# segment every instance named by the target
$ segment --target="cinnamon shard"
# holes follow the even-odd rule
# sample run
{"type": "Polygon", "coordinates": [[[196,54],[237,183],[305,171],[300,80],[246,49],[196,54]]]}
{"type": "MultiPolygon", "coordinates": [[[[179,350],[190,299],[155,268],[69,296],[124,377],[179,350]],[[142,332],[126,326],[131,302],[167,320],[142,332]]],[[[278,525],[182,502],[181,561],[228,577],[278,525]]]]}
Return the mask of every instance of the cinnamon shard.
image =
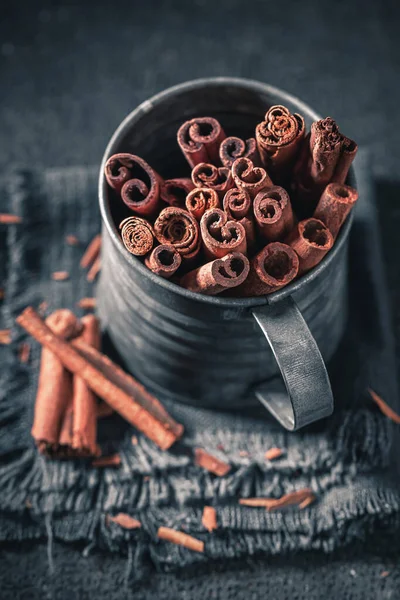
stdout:
{"type": "Polygon", "coordinates": [[[243,254],[247,253],[246,233],[243,225],[236,221],[228,220],[228,216],[220,209],[216,208],[206,211],[201,220],[200,227],[204,248],[203,248],[205,256],[210,260],[216,258],[220,258],[232,252],[239,252],[243,254]]]}
{"type": "Polygon", "coordinates": [[[96,260],[99,255],[101,246],[101,235],[99,234],[92,239],[84,253],[81,259],[80,264],[80,268],[87,268],[96,260]]]}
{"type": "Polygon", "coordinates": [[[4,330],[0,330],[0,344],[3,345],[7,345],[11,343],[11,330],[9,329],[2,329],[4,330]]]}
{"type": "Polygon", "coordinates": [[[22,223],[22,218],[19,216],[11,214],[1,213],[0,214],[0,224],[8,224],[6,225],[13,224],[18,224],[22,223]]]}
{"type": "Polygon", "coordinates": [[[177,133],[177,139],[179,146],[190,166],[193,168],[199,163],[210,163],[217,164],[219,157],[219,148],[222,141],[226,136],[219,122],[215,119],[211,117],[201,117],[189,120],[182,124],[177,133]]]}
{"type": "Polygon", "coordinates": [[[220,259],[215,259],[188,273],[180,280],[180,285],[185,288],[191,291],[208,295],[216,295],[224,291],[238,286],[245,281],[250,269],[249,262],[246,256],[239,252],[233,252],[220,259]]]}
{"type": "Polygon", "coordinates": [[[52,273],[52,279],[55,281],[64,281],[68,279],[69,279],[69,273],[66,271],[57,271],[52,273]]]}
{"type": "Polygon", "coordinates": [[[265,295],[273,292],[287,285],[294,280],[298,273],[299,269],[299,259],[295,251],[289,245],[278,242],[271,242],[260,252],[252,259],[250,271],[248,277],[242,285],[236,289],[236,296],[245,297],[265,295]]]}
{"type": "Polygon", "coordinates": [[[232,175],[234,182],[239,189],[243,189],[248,192],[251,198],[255,198],[256,195],[265,188],[273,185],[271,180],[265,169],[255,166],[251,160],[246,158],[240,158],[235,160],[232,166],[232,175]]]}
{"type": "Polygon", "coordinates": [[[131,155],[131,159],[133,164],[131,170],[131,178],[123,184],[121,191],[121,198],[126,205],[131,210],[137,215],[143,217],[152,217],[156,215],[159,209],[160,203],[160,195],[162,179],[154,169],[143,159],[135,155],[131,155]]]}
{"type": "Polygon", "coordinates": [[[127,514],[123,513],[119,513],[114,516],[106,515],[106,522],[113,522],[119,525],[124,529],[128,529],[129,530],[141,528],[142,526],[141,522],[127,514]]]}
{"type": "Polygon", "coordinates": [[[254,200],[253,209],[255,218],[256,226],[260,235],[266,240],[271,241],[281,241],[293,229],[295,221],[289,196],[284,188],[277,186],[271,186],[258,193],[254,200]]]}
{"type": "Polygon", "coordinates": [[[198,164],[193,168],[192,175],[192,180],[195,186],[199,188],[206,187],[215,190],[218,194],[219,198],[223,198],[224,194],[235,185],[231,173],[231,169],[224,167],[219,168],[212,164],[203,162],[198,164]]]}
{"type": "Polygon", "coordinates": [[[300,510],[305,508],[307,507],[316,501],[316,497],[312,493],[307,497],[301,502],[300,501],[299,508],[300,510]]]}
{"type": "Polygon", "coordinates": [[[94,459],[91,463],[93,467],[100,468],[107,467],[111,467],[115,466],[116,467],[120,466],[121,462],[121,458],[119,454],[115,454],[107,456],[101,456],[97,458],[94,459]]]}
{"type": "Polygon", "coordinates": [[[256,141],[254,138],[250,138],[245,141],[237,137],[231,136],[222,141],[219,150],[219,156],[223,165],[230,168],[236,159],[244,157],[250,159],[254,164],[258,165],[260,160],[259,158],[256,141]]]}
{"type": "Polygon", "coordinates": [[[177,178],[175,179],[165,180],[161,186],[160,195],[162,200],[171,206],[185,208],[186,197],[194,187],[194,185],[190,178],[177,178]]]}
{"type": "Polygon", "coordinates": [[[204,506],[202,517],[202,524],[204,528],[211,532],[217,529],[217,516],[215,508],[210,506],[204,506]]]}
{"type": "Polygon", "coordinates": [[[101,261],[100,256],[98,256],[93,263],[88,272],[86,278],[88,282],[92,283],[96,278],[101,268],[101,261]]]}
{"type": "Polygon", "coordinates": [[[368,391],[371,396],[372,400],[376,403],[379,408],[384,415],[397,424],[400,424],[400,415],[395,412],[376,392],[369,388],[368,391]]]}
{"type": "Polygon", "coordinates": [[[18,351],[18,355],[19,359],[22,364],[25,364],[29,362],[30,354],[30,348],[31,350],[30,344],[26,342],[22,342],[19,347],[18,351]]]}
{"type": "Polygon", "coordinates": [[[136,216],[126,218],[120,223],[119,228],[121,231],[122,240],[126,249],[132,254],[136,256],[144,256],[150,252],[154,243],[154,233],[152,225],[146,220],[136,216]]]}
{"type": "Polygon", "coordinates": [[[70,234],[65,237],[65,239],[66,243],[71,246],[76,246],[80,244],[79,239],[74,235],[70,234]]]}
{"type": "Polygon", "coordinates": [[[195,448],[194,452],[195,458],[195,464],[220,477],[224,476],[231,470],[231,466],[225,462],[208,453],[204,450],[200,448],[195,448]]]}
{"type": "Polygon", "coordinates": [[[273,460],[280,458],[284,453],[282,449],[275,447],[273,447],[266,451],[264,456],[266,460],[272,461],[273,460]]]}
{"type": "Polygon", "coordinates": [[[314,218],[310,218],[299,222],[296,227],[289,236],[286,241],[296,253],[299,258],[299,274],[303,274],[318,264],[331,248],[333,247],[334,241],[332,234],[322,221],[314,218]]]}
{"type": "Polygon", "coordinates": [[[186,210],[199,222],[206,211],[206,210],[214,208],[220,208],[220,202],[218,194],[214,189],[203,187],[192,189],[187,196],[185,204],[186,210]]]}
{"type": "Polygon", "coordinates": [[[172,245],[181,256],[183,260],[188,261],[195,258],[198,254],[200,250],[200,244],[199,227],[196,219],[185,210],[180,208],[172,207],[167,207],[161,211],[154,224],[155,235],[160,244],[172,245]]]}
{"type": "Polygon", "coordinates": [[[303,508],[315,500],[315,497],[311,489],[305,487],[304,489],[286,494],[277,499],[271,498],[253,498],[239,499],[239,504],[251,507],[263,507],[270,511],[276,510],[291,505],[297,505],[301,508],[303,508]]]}
{"type": "Polygon", "coordinates": [[[77,302],[77,306],[85,310],[94,310],[96,307],[96,298],[92,297],[86,297],[81,299],[81,300],[77,302]]]}
{"type": "Polygon", "coordinates": [[[168,541],[177,545],[182,546],[190,550],[202,553],[204,552],[204,542],[182,532],[166,527],[159,527],[157,534],[158,538],[163,540],[168,541]]]}
{"type": "Polygon", "coordinates": [[[167,279],[173,276],[179,268],[182,262],[182,258],[178,251],[171,244],[161,244],[155,248],[154,248],[149,257],[145,257],[145,264],[151,271],[164,278],[167,279]]]}
{"type": "Polygon", "coordinates": [[[322,221],[328,228],[335,240],[343,224],[358,198],[358,194],[357,190],[347,185],[335,183],[330,183],[323,192],[315,210],[313,217],[322,221]]]}

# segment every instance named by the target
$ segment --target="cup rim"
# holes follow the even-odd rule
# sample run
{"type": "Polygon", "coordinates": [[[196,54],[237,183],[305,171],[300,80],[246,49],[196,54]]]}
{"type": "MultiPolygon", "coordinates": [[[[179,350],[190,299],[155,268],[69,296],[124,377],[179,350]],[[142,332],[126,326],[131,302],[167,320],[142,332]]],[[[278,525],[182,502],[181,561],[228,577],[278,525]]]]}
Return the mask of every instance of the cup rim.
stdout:
{"type": "MultiPolygon", "coordinates": [[[[283,288],[265,296],[257,296],[245,298],[230,298],[215,296],[210,296],[188,290],[174,283],[155,274],[125,249],[111,216],[107,198],[107,184],[104,173],[105,164],[110,156],[116,152],[115,148],[125,136],[127,131],[139,120],[142,115],[148,112],[155,106],[163,102],[166,97],[190,90],[213,86],[217,87],[229,85],[280,96],[282,103],[289,102],[297,105],[297,110],[302,111],[314,120],[318,120],[322,117],[304,102],[295,96],[279,88],[255,80],[232,77],[211,77],[192,80],[167,88],[141,103],[124,118],[111,137],[105,149],[101,163],[98,184],[99,202],[102,221],[106,227],[111,238],[124,260],[134,269],[154,283],[189,300],[200,302],[224,308],[247,308],[274,303],[294,293],[315,279],[329,265],[346,241],[351,225],[353,217],[353,209],[349,215],[340,231],[333,247],[325,256],[320,263],[298,279],[283,288]]],[[[352,186],[356,188],[356,182],[352,165],[349,174],[352,186]]]]}

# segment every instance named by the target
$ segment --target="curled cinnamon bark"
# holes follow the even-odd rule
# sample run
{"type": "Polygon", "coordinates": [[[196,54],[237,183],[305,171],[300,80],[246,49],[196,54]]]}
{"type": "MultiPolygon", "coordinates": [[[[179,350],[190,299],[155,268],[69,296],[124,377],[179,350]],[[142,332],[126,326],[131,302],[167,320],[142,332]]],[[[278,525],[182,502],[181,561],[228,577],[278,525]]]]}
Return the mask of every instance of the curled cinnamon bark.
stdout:
{"type": "Polygon", "coordinates": [[[344,184],[330,183],[325,189],[319,201],[313,217],[320,220],[328,227],[334,239],[335,239],[341,227],[358,198],[358,192],[353,188],[344,184]]]}
{"type": "MultiPolygon", "coordinates": [[[[42,348],[38,387],[35,405],[33,426],[31,433],[41,453],[52,454],[58,447],[61,428],[65,413],[72,394],[72,381],[71,376],[55,354],[50,349],[42,348]]],[[[82,328],[79,321],[70,310],[57,310],[46,319],[46,324],[51,331],[63,339],[68,339],[79,334],[82,328]]]]}
{"type": "Polygon", "coordinates": [[[256,141],[254,138],[250,138],[245,141],[237,137],[232,136],[226,138],[222,142],[219,149],[219,156],[223,165],[230,168],[235,160],[242,157],[248,158],[253,161],[254,164],[259,164],[259,158],[256,141]]]}
{"type": "Polygon", "coordinates": [[[204,253],[208,259],[220,258],[233,251],[239,252],[246,254],[247,249],[246,238],[246,234],[243,226],[238,222],[233,220],[229,221],[227,215],[220,209],[216,208],[207,211],[203,216],[200,223],[201,234],[204,247],[204,253]]]}
{"type": "Polygon", "coordinates": [[[154,233],[153,228],[147,220],[139,217],[128,217],[121,222],[119,226],[121,233],[122,240],[126,249],[132,254],[136,256],[144,256],[150,252],[154,243],[154,233]]]}
{"type": "Polygon", "coordinates": [[[220,198],[222,198],[226,192],[234,186],[234,181],[233,181],[230,168],[224,167],[217,167],[212,164],[202,162],[198,164],[193,168],[192,175],[192,180],[195,186],[200,188],[205,187],[215,190],[220,198]]]}
{"type": "Polygon", "coordinates": [[[323,222],[314,218],[300,221],[287,240],[288,243],[295,251],[299,258],[299,274],[303,274],[318,264],[330,249],[332,248],[334,241],[332,234],[323,222]]]}
{"type": "Polygon", "coordinates": [[[226,136],[219,122],[215,119],[211,117],[204,117],[200,118],[195,118],[185,122],[179,129],[177,135],[177,141],[186,159],[192,168],[199,163],[206,162],[217,164],[219,156],[219,147],[222,141],[226,136]]]}
{"type": "Polygon", "coordinates": [[[254,166],[253,162],[249,159],[245,158],[239,158],[232,164],[232,174],[234,182],[238,188],[247,191],[252,199],[262,190],[273,185],[272,181],[264,168],[254,166]]]}
{"type": "Polygon", "coordinates": [[[272,242],[266,246],[263,250],[252,259],[250,272],[246,281],[236,290],[237,294],[244,297],[265,295],[273,292],[287,285],[297,276],[299,268],[299,259],[297,255],[291,247],[285,244],[278,242],[272,242]]]}
{"type": "Polygon", "coordinates": [[[357,144],[352,140],[343,135],[342,151],[340,156],[333,176],[332,181],[339,184],[344,184],[347,178],[348,172],[357,152],[358,148],[357,144]]]}
{"type": "Polygon", "coordinates": [[[286,107],[279,105],[275,105],[268,110],[265,116],[265,120],[256,126],[256,138],[258,148],[262,162],[274,179],[281,180],[288,176],[292,168],[300,148],[305,132],[305,125],[303,117],[297,113],[291,114],[286,107]]]}
{"type": "Polygon", "coordinates": [[[136,156],[126,153],[119,153],[110,157],[107,161],[105,167],[105,176],[108,184],[119,193],[125,183],[132,178],[132,171],[135,164],[136,156]]]}
{"type": "Polygon", "coordinates": [[[273,186],[258,193],[254,201],[253,209],[257,228],[261,236],[269,241],[276,241],[284,238],[294,227],[294,217],[291,204],[288,193],[281,187],[277,186],[273,186]]]}
{"type": "Polygon", "coordinates": [[[199,222],[206,210],[213,208],[220,208],[220,201],[217,192],[213,189],[205,187],[195,188],[187,195],[185,204],[187,211],[199,222]]]}
{"type": "Polygon", "coordinates": [[[154,224],[154,229],[157,240],[162,244],[172,245],[175,249],[182,257],[186,261],[196,257],[200,249],[199,227],[195,218],[184,209],[173,207],[167,207],[161,211],[157,219],[154,224]]]}
{"type": "Polygon", "coordinates": [[[243,189],[239,189],[235,187],[229,190],[225,195],[223,201],[223,208],[230,220],[237,220],[244,228],[246,233],[247,247],[250,253],[253,249],[256,241],[256,235],[254,223],[252,216],[252,201],[249,194],[243,189]]]}
{"type": "Polygon", "coordinates": [[[180,281],[180,285],[191,291],[201,293],[208,295],[216,295],[228,289],[236,287],[244,282],[249,272],[249,261],[241,252],[233,252],[220,259],[216,259],[186,274],[180,281]]]}
{"type": "Polygon", "coordinates": [[[121,189],[121,197],[123,201],[135,214],[146,217],[154,216],[159,208],[160,191],[162,180],[161,178],[148,163],[138,156],[130,155],[131,159],[130,177],[123,185],[121,189]]]}
{"type": "Polygon", "coordinates": [[[193,182],[188,178],[179,178],[175,179],[165,180],[162,184],[160,190],[160,195],[162,200],[171,206],[184,208],[186,197],[194,187],[193,182]]]}
{"type": "Polygon", "coordinates": [[[166,279],[170,278],[177,271],[181,264],[182,258],[178,251],[172,245],[162,244],[154,248],[149,257],[145,258],[145,265],[153,272],[166,279]]]}

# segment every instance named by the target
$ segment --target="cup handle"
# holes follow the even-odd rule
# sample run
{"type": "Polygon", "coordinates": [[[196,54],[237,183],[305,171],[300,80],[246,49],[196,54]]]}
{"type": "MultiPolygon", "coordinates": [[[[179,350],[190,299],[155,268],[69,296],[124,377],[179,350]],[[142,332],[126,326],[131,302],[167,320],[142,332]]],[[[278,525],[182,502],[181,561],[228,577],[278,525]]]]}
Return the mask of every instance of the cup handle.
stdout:
{"type": "Polygon", "coordinates": [[[274,354],[282,375],[283,381],[277,389],[268,382],[257,387],[255,392],[258,399],[287,430],[295,431],[309,424],[332,414],[333,410],[333,396],[326,367],[316,342],[309,329],[297,305],[291,295],[274,303],[252,309],[252,314],[263,332],[274,354]]]}

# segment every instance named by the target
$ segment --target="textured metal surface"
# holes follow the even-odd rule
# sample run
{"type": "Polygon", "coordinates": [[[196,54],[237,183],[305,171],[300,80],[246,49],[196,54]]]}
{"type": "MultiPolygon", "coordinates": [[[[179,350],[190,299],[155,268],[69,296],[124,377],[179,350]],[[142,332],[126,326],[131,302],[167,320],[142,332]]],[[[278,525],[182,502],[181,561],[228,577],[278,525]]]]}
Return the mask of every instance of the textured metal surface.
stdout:
{"type": "MultiPolygon", "coordinates": [[[[207,297],[192,293],[154,275],[123,248],[115,224],[126,214],[107,187],[100,172],[100,203],[103,221],[102,270],[97,294],[100,317],[125,365],[146,385],[160,395],[186,403],[231,408],[257,402],[251,389],[279,375],[279,368],[267,341],[252,315],[251,308],[277,302],[292,293],[325,359],[333,355],[342,334],[346,318],[347,240],[350,222],[346,223],[333,249],[317,268],[290,286],[265,298],[235,299],[207,297]]],[[[143,104],[126,118],[113,137],[106,151],[103,163],[112,154],[121,150],[141,154],[162,175],[186,175],[187,168],[176,142],[176,129],[184,119],[204,114],[215,115],[230,134],[247,138],[269,105],[281,103],[303,114],[308,124],[319,117],[301,102],[269,86],[242,80],[213,79],[194,82],[168,90],[143,104]]]]}

